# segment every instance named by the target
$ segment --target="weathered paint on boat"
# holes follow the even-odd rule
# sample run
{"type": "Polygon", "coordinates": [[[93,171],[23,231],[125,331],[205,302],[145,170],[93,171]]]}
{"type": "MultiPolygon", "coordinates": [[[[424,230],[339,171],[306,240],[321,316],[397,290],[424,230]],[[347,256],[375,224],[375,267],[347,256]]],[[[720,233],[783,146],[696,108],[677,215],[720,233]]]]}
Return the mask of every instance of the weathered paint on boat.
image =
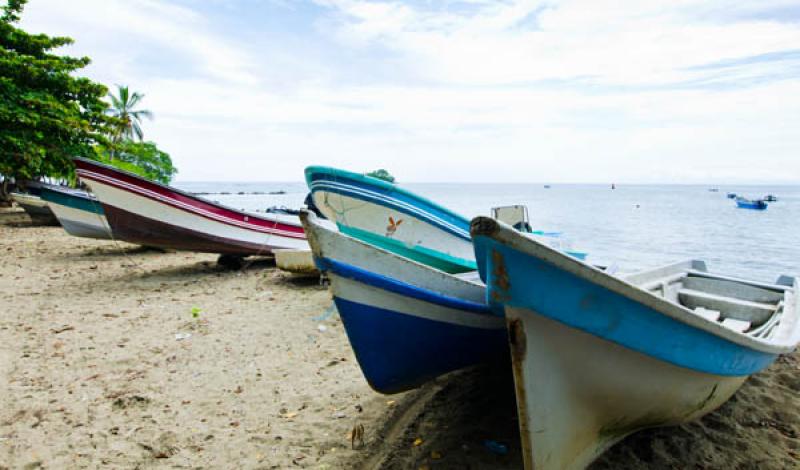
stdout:
{"type": "Polygon", "coordinates": [[[100,201],[115,239],[155,247],[245,256],[249,255],[270,254],[273,249],[280,248],[298,249],[308,247],[305,235],[297,217],[272,214],[257,214],[240,211],[203,199],[177,189],[151,181],[121,170],[89,160],[75,159],[78,176],[89,186],[100,201]]]}
{"type": "Polygon", "coordinates": [[[74,236],[99,239],[111,239],[111,233],[100,203],[97,199],[85,192],[68,188],[50,187],[42,187],[41,196],[47,203],[67,233],[74,236]]]}
{"type": "Polygon", "coordinates": [[[45,201],[38,196],[33,194],[17,192],[11,194],[12,199],[22,208],[35,224],[57,226],[59,222],[45,201]]]}
{"type": "Polygon", "coordinates": [[[725,402],[749,375],[769,366],[779,354],[793,351],[799,339],[797,281],[783,276],[774,286],[706,274],[703,262],[682,263],[618,279],[515,232],[512,228],[482,216],[471,223],[480,274],[486,282],[489,302],[493,309],[506,315],[517,396],[521,438],[526,469],[583,468],[622,437],[642,428],[681,423],[701,416],[725,402]],[[719,305],[727,309],[723,316],[698,304],[697,299],[704,299],[704,306],[719,305]],[[735,292],[751,300],[726,297],[735,292]],[[697,291],[705,286],[712,286],[715,292],[697,291]],[[752,318],[755,323],[743,322],[745,317],[752,318]],[[772,307],[772,315],[763,315],[772,307]]]}
{"type": "Polygon", "coordinates": [[[485,303],[485,287],[474,276],[452,275],[390,252],[327,227],[310,212],[302,212],[301,217],[317,264],[330,280],[335,302],[354,352],[366,379],[375,390],[384,393],[395,393],[414,388],[437,376],[508,353],[504,320],[491,313],[485,303]]]}

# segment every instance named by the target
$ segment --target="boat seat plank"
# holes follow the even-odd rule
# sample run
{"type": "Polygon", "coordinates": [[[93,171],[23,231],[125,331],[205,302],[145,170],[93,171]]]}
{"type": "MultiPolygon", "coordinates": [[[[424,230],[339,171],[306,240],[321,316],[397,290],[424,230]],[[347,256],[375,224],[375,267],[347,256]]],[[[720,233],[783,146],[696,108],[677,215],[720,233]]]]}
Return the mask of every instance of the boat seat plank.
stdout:
{"type": "Polygon", "coordinates": [[[727,276],[715,273],[709,273],[704,271],[700,271],[692,269],[687,272],[690,277],[700,277],[721,280],[728,280],[742,284],[771,290],[782,293],[792,288],[790,286],[779,284],[771,284],[754,281],[746,280],[730,276],[727,276]]]}
{"type": "Polygon", "coordinates": [[[701,291],[728,297],[732,297],[754,302],[767,303],[773,304],[783,299],[784,293],[766,289],[729,280],[691,276],[686,278],[683,282],[686,288],[694,290],[701,291]]]}
{"type": "Polygon", "coordinates": [[[746,331],[751,327],[751,323],[746,321],[734,319],[735,318],[727,318],[721,322],[723,326],[732,330],[742,333],[746,331]]]}
{"type": "Polygon", "coordinates": [[[718,321],[721,315],[720,311],[707,309],[702,307],[698,307],[693,310],[697,315],[711,321],[718,321]]]}
{"type": "Polygon", "coordinates": [[[680,303],[688,308],[693,309],[701,307],[722,312],[724,317],[742,320],[758,325],[762,324],[766,321],[775,313],[776,306],[768,304],[748,301],[685,288],[678,292],[680,303]]]}

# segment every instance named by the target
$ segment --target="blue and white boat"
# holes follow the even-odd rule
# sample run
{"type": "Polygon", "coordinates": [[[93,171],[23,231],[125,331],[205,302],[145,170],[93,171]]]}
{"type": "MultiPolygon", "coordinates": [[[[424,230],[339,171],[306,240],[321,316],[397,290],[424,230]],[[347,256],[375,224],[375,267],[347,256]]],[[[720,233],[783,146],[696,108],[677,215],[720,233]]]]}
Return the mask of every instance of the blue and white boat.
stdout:
{"type": "Polygon", "coordinates": [[[764,200],[756,199],[758,200],[753,200],[742,197],[736,197],[735,200],[738,208],[750,209],[757,210],[763,210],[767,209],[768,205],[764,200]]]}
{"type": "Polygon", "coordinates": [[[446,273],[339,232],[331,223],[320,220],[311,212],[303,211],[300,216],[317,265],[330,279],[334,300],[356,357],[364,375],[373,389],[386,394],[412,389],[437,376],[497,357],[507,357],[508,346],[504,320],[490,311],[485,302],[485,288],[475,273],[455,275],[446,273]]]}
{"type": "Polygon", "coordinates": [[[92,194],[79,190],[65,187],[53,186],[41,187],[41,198],[45,201],[66,232],[73,236],[100,239],[111,239],[111,231],[100,202],[92,194]]]}
{"type": "MultiPolygon", "coordinates": [[[[306,180],[316,207],[330,220],[335,222],[341,232],[392,252],[449,273],[461,273],[476,270],[476,265],[469,230],[469,219],[399,186],[370,176],[327,167],[311,166],[305,170],[306,180]]],[[[571,252],[574,256],[585,257],[585,253],[571,252]]]]}
{"type": "Polygon", "coordinates": [[[493,311],[506,317],[516,392],[524,461],[527,469],[583,468],[617,441],[639,429],[681,423],[701,417],[727,401],[749,376],[769,366],[779,355],[793,351],[800,340],[798,280],[783,275],[772,285],[707,273],[704,262],[690,261],[618,278],[532,239],[489,217],[474,218],[471,228],[480,273],[487,286],[487,298],[493,311]]]}

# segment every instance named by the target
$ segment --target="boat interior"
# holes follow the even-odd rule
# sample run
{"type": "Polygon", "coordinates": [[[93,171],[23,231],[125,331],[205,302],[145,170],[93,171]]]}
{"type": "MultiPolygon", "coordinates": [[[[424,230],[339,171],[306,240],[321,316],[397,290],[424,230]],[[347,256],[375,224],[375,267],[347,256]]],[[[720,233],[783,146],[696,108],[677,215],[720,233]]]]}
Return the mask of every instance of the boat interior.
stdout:
{"type": "Polygon", "coordinates": [[[726,276],[708,273],[703,262],[691,261],[649,271],[625,276],[625,280],[648,292],[684,307],[706,320],[716,322],[728,329],[755,337],[767,338],[780,322],[787,309],[787,298],[792,292],[793,278],[783,276],[774,284],[768,284],[743,280],[726,276]]]}

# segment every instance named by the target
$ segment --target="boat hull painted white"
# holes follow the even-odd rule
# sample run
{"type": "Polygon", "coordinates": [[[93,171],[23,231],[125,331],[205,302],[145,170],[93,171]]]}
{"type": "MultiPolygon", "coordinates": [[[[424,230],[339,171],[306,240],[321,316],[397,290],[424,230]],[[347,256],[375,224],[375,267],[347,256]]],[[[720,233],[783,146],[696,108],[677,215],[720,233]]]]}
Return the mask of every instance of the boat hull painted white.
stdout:
{"type": "MultiPolygon", "coordinates": [[[[104,215],[93,213],[59,204],[50,201],[49,206],[67,233],[74,236],[99,239],[111,239],[111,232],[106,219],[104,215]]],[[[101,203],[97,202],[98,206],[101,203]]]]}
{"type": "Polygon", "coordinates": [[[583,469],[609,447],[632,432],[649,427],[678,424],[698,418],[721,405],[742,385],[747,376],[723,376],[703,373],[673,365],[623,347],[524,309],[506,306],[505,312],[508,325],[525,469],[583,469]]]}
{"type": "MultiPolygon", "coordinates": [[[[231,245],[242,244],[252,247],[263,247],[264,254],[268,254],[272,248],[290,248],[294,249],[309,248],[306,240],[302,238],[293,238],[281,236],[273,233],[264,233],[237,226],[224,223],[183,210],[99,181],[86,179],[93,192],[103,204],[108,218],[115,208],[161,224],[180,228],[195,233],[207,235],[221,241],[229,240],[231,245]],[[112,206],[110,209],[104,206],[112,206]]],[[[147,242],[148,245],[157,243],[147,242]]]]}
{"type": "Polygon", "coordinates": [[[440,268],[439,264],[452,264],[456,266],[465,266],[460,270],[475,269],[474,252],[468,234],[457,236],[432,225],[418,217],[393,209],[389,206],[354,198],[344,195],[323,190],[313,192],[314,201],[319,210],[330,220],[335,221],[341,230],[351,235],[398,253],[440,268]]]}
{"type": "Polygon", "coordinates": [[[307,249],[277,249],[273,250],[276,266],[280,269],[298,276],[318,276],[320,273],[314,262],[312,252],[310,248],[307,249]]]}

